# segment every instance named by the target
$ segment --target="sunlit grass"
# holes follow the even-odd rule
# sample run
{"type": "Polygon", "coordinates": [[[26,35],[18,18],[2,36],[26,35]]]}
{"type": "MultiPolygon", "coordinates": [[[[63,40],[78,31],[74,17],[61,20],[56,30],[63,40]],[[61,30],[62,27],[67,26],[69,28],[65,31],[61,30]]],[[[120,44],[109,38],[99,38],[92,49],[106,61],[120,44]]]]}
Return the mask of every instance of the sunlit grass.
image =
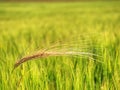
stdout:
{"type": "MultiPolygon", "coordinates": [[[[89,2],[91,3],[85,2],[77,3],[28,3],[1,3],[0,6],[0,89],[3,90],[16,90],[14,89],[23,90],[67,90],[100,90],[98,89],[106,90],[110,89],[115,90],[120,88],[120,44],[120,36],[119,32],[120,26],[120,11],[119,6],[120,2],[89,2]],[[24,63],[18,67],[12,72],[15,62],[23,57],[27,55],[32,54],[36,51],[48,48],[57,43],[59,45],[66,44],[69,46],[74,44],[74,48],[88,48],[84,51],[88,51],[98,55],[102,56],[102,58],[97,58],[98,61],[99,59],[102,63],[92,60],[91,58],[82,56],[82,57],[72,55],[68,56],[59,56],[43,58],[38,58],[35,60],[24,63]],[[79,47],[75,46],[78,43],[79,47]]],[[[72,47],[68,47],[69,49],[72,47]]],[[[92,57],[95,59],[96,57],[92,57]]]]}

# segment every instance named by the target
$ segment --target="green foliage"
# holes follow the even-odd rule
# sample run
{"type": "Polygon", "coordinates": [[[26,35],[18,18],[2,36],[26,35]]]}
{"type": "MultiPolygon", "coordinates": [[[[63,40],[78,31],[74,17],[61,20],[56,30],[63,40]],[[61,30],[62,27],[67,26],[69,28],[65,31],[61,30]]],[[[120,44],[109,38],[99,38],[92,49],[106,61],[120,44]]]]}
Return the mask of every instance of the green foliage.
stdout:
{"type": "Polygon", "coordinates": [[[120,0],[0,0],[2,2],[7,2],[5,1],[10,2],[37,2],[35,1],[40,2],[77,2],[75,1],[80,2],[82,2],[80,1],[84,2],[88,1],[87,2],[100,1],[120,1],[120,0]]]}
{"type": "Polygon", "coordinates": [[[0,6],[0,89],[3,90],[16,90],[14,89],[23,90],[75,90],[110,90],[116,90],[120,88],[120,45],[120,36],[119,32],[120,26],[120,10],[119,8],[120,2],[82,2],[78,3],[20,3],[1,3],[0,6]],[[61,41],[63,43],[67,43],[73,40],[77,40],[76,37],[80,40],[85,40],[80,45],[86,45],[83,43],[88,43],[88,46],[93,53],[103,56],[102,58],[92,57],[99,60],[104,63],[94,61],[87,57],[61,56],[63,57],[51,57],[39,59],[22,64],[21,66],[17,68],[12,72],[14,64],[17,60],[26,55],[33,52],[33,51],[48,47],[57,42],[57,41],[61,41]],[[96,46],[101,48],[96,49],[95,50],[96,46]]]}

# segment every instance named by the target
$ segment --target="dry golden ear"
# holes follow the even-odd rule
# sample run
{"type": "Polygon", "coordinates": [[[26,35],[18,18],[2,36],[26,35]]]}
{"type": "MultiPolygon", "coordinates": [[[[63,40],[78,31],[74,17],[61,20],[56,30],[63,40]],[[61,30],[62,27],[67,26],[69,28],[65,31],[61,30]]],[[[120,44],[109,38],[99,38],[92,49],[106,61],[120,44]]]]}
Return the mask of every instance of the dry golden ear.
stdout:
{"type": "MultiPolygon", "coordinates": [[[[33,55],[28,56],[24,57],[15,63],[14,68],[15,68],[22,64],[23,63],[28,61],[31,60],[38,58],[44,58],[50,56],[64,56],[73,55],[74,56],[75,55],[80,56],[81,55],[85,55],[91,58],[91,56],[94,56],[101,57],[97,55],[92,53],[86,52],[76,52],[72,51],[66,52],[56,52],[52,51],[54,52],[40,52],[33,55]]],[[[93,58],[93,60],[94,60],[94,59],[93,58]]],[[[100,61],[99,60],[99,62],[100,62],[100,61]]]]}

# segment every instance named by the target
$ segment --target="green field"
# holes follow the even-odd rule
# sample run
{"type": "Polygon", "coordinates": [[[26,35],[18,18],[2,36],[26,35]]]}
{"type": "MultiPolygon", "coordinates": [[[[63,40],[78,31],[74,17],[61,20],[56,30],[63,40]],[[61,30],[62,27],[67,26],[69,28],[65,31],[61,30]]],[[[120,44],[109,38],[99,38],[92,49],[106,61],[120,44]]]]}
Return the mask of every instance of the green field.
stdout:
{"type": "Polygon", "coordinates": [[[59,3],[4,3],[0,3],[0,90],[119,90],[120,88],[120,2],[93,2],[59,3]],[[72,55],[68,56],[53,56],[44,58],[40,58],[24,63],[12,71],[14,67],[15,62],[19,59],[27,55],[32,54],[36,51],[40,50],[43,48],[47,48],[56,44],[61,45],[61,49],[66,49],[83,48],[84,51],[93,53],[101,57],[88,56],[89,55],[81,56],[76,56],[72,55]],[[62,44],[67,44],[67,47],[63,48],[62,44]],[[77,48],[76,44],[79,46],[77,48]],[[73,46],[69,45],[73,44],[73,46]],[[92,57],[93,59],[89,58],[92,57]]]}

